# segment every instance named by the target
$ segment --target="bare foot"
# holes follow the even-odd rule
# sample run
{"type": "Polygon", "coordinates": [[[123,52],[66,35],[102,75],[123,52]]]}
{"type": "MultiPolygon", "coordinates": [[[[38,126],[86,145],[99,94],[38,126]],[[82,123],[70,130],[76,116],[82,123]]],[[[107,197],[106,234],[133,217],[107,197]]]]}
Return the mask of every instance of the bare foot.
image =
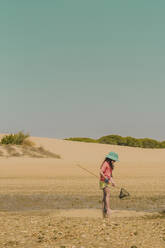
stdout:
{"type": "Polygon", "coordinates": [[[112,214],[112,210],[111,209],[107,209],[107,210],[106,214],[109,219],[111,214],[112,214]]]}

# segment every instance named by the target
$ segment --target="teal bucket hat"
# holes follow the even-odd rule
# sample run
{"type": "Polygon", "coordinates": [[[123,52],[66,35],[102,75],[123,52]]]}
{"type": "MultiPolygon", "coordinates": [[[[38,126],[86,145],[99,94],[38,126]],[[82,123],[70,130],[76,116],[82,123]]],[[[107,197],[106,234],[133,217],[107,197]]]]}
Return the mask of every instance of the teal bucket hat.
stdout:
{"type": "Polygon", "coordinates": [[[115,161],[119,161],[119,159],[118,154],[114,152],[111,152],[105,157],[111,159],[115,161]]]}

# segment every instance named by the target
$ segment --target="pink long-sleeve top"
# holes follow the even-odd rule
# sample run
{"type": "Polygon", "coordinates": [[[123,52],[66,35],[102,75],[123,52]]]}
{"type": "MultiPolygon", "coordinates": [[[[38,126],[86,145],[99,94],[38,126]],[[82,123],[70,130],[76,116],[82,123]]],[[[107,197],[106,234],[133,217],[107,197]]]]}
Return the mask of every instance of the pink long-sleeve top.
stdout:
{"type": "MultiPolygon", "coordinates": [[[[112,176],[112,170],[108,162],[106,161],[104,161],[100,168],[103,173],[104,174],[106,178],[110,179],[112,176]]],[[[104,181],[105,179],[101,174],[100,177],[100,181],[104,181]]]]}

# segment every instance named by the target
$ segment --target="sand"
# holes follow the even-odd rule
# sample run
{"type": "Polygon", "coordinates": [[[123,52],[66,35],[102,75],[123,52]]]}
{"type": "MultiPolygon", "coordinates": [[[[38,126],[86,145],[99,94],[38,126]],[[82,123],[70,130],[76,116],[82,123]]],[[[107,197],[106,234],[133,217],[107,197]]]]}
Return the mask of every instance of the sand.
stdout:
{"type": "Polygon", "coordinates": [[[50,151],[61,156],[61,159],[51,158],[7,157],[0,157],[0,247],[26,247],[30,248],[39,247],[46,247],[50,248],[59,247],[103,247],[124,248],[136,246],[141,248],[146,247],[161,248],[165,247],[165,219],[164,214],[160,214],[165,210],[165,149],[147,149],[126,147],[76,142],[55,139],[32,137],[31,139],[37,146],[41,146],[50,151]],[[115,151],[119,153],[120,161],[116,166],[114,172],[114,178],[118,188],[111,188],[111,202],[112,214],[110,220],[106,220],[102,218],[101,209],[101,203],[102,193],[98,186],[98,179],[77,167],[78,164],[98,175],[100,165],[108,151],[115,151]],[[130,192],[130,197],[120,200],[118,196],[120,187],[126,188],[130,192]]]}

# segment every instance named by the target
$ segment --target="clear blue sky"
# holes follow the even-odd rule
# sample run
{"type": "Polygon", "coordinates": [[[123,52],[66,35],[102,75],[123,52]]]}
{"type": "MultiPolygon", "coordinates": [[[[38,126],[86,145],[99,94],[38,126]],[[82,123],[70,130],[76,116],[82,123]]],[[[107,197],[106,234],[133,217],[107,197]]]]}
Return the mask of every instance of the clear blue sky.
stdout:
{"type": "Polygon", "coordinates": [[[113,134],[118,134],[123,136],[148,137],[160,140],[165,140],[165,40],[165,1],[145,0],[134,1],[130,0],[119,0],[115,1],[105,0],[39,0],[2,0],[0,8],[0,107],[0,132],[15,132],[22,130],[36,136],[43,136],[60,138],[69,137],[92,137],[97,138],[104,135],[113,134]]]}

